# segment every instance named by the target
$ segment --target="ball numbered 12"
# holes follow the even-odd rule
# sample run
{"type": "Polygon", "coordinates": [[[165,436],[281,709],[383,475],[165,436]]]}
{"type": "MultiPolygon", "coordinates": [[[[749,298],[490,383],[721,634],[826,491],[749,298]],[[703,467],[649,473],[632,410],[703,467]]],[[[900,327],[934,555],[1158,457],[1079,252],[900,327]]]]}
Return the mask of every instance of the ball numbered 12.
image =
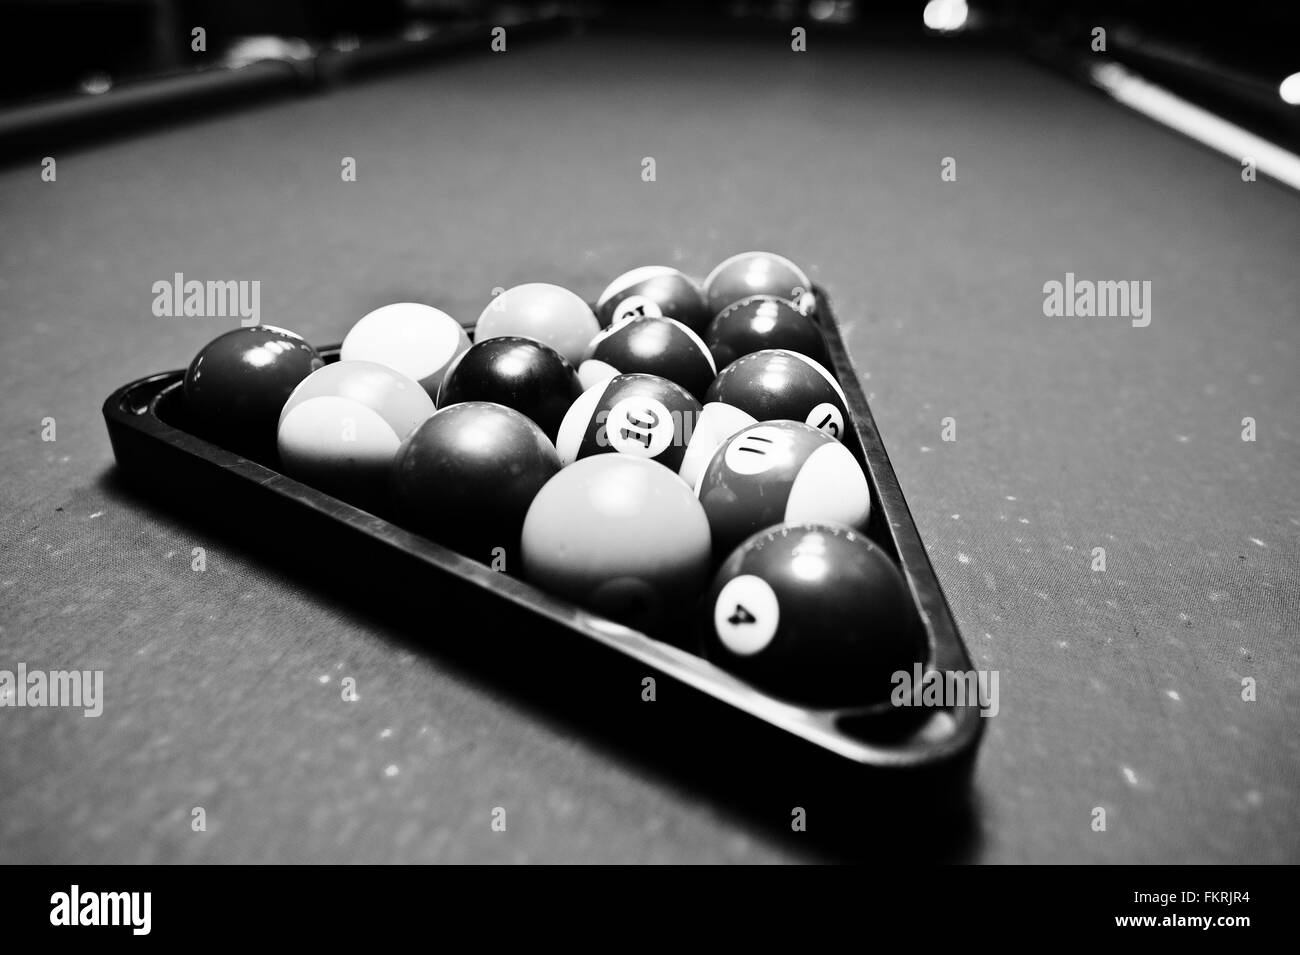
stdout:
{"type": "Polygon", "coordinates": [[[780,525],[750,537],[723,563],[703,604],[701,624],[704,655],[718,665],[771,692],[809,705],[844,706],[878,702],[889,697],[897,672],[911,672],[913,665],[926,659],[924,640],[903,576],[886,553],[863,535],[844,527],[813,523],[780,525]]]}
{"type": "Polygon", "coordinates": [[[682,387],[661,377],[645,374],[617,375],[588,389],[571,406],[560,427],[556,448],[565,466],[592,455],[615,452],[656,461],[675,472],[679,471],[702,406],[682,387]]]}
{"type": "Polygon", "coordinates": [[[740,430],[717,450],[700,477],[695,490],[709,520],[717,554],[725,554],[755,532],[782,522],[826,522],[865,529],[871,509],[870,488],[862,468],[844,445],[814,427],[793,421],[765,421],[740,430]]]}
{"type": "Polygon", "coordinates": [[[744,410],[760,421],[791,420],[808,424],[838,440],[842,438],[848,417],[847,400],[841,386],[822,365],[805,355],[783,349],[766,349],[742,357],[728,365],[712,383],[705,396],[705,401],[719,401],[744,410]]]}

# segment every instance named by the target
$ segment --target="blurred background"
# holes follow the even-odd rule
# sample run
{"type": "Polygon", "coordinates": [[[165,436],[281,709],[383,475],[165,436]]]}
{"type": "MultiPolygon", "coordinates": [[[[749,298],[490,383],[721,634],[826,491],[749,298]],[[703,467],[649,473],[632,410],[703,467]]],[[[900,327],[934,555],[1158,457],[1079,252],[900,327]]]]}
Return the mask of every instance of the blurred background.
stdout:
{"type": "Polygon", "coordinates": [[[1012,46],[1054,68],[1083,72],[1096,63],[1094,29],[1105,29],[1105,56],[1251,130],[1293,147],[1300,107],[1300,4],[1270,0],[1241,0],[1235,3],[1180,4],[1145,0],[970,0],[666,0],[662,2],[599,2],[494,3],[489,0],[0,0],[7,54],[0,61],[0,137],[19,136],[34,124],[95,125],[73,107],[78,99],[125,91],[136,93],[133,103],[120,96],[118,106],[157,107],[168,99],[165,80],[188,79],[191,102],[198,92],[214,97],[222,89],[211,76],[259,64],[260,81],[239,84],[246,90],[321,85],[362,70],[388,66],[460,44],[484,44],[485,28],[714,31],[769,30],[780,24],[807,26],[810,36],[832,34],[846,42],[872,43],[997,44],[1012,46]],[[278,80],[266,71],[266,64],[279,64],[278,80]]]}

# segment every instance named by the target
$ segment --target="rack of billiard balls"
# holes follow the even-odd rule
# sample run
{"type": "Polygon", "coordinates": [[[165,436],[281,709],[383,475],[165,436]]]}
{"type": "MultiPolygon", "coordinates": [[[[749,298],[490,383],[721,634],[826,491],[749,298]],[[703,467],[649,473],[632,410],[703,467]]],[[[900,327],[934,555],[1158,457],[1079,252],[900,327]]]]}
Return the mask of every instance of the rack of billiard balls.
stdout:
{"type": "Polygon", "coordinates": [[[450,315],[426,304],[396,303],[376,309],[354,323],[332,364],[296,333],[268,325],[232,330],[210,342],[190,363],[182,386],[188,417],[200,435],[579,605],[696,652],[775,695],[818,707],[868,704],[888,696],[891,675],[923,659],[924,639],[905,582],[893,559],[864,533],[873,508],[870,481],[843,440],[852,421],[843,389],[830,370],[810,280],[798,266],[775,253],[749,252],[728,258],[699,283],[672,267],[639,267],[612,281],[592,307],[568,289],[538,282],[508,289],[487,303],[470,334],[450,315]]]}

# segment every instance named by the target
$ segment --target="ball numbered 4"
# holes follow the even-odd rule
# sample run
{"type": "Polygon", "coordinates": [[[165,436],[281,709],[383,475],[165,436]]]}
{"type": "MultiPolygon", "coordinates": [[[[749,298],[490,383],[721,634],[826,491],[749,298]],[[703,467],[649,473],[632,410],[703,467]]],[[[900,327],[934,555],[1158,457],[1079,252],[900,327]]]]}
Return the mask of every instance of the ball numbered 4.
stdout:
{"type": "Polygon", "coordinates": [[[784,522],[828,522],[861,529],[867,525],[871,506],[870,488],[861,466],[845,446],[816,428],[794,421],[766,421],[744,428],[725,442],[714,454],[695,488],[710,524],[716,551],[725,554],[756,531],[784,522]]]}
{"type": "Polygon", "coordinates": [[[340,359],[344,361],[370,361],[385,365],[418,382],[435,401],[443,377],[453,360],[471,346],[468,335],[458,322],[445,312],[427,305],[406,302],[390,304],[374,310],[358,321],[346,335],[340,349],[340,359]]]}
{"type": "Polygon", "coordinates": [[[881,548],[850,528],[815,524],[783,524],[750,537],[724,561],[705,600],[700,623],[704,655],[716,664],[773,693],[813,706],[843,706],[874,703],[889,697],[895,672],[910,672],[914,664],[925,660],[924,637],[901,572],[881,548]]]}
{"type": "Polygon", "coordinates": [[[847,399],[838,382],[821,364],[805,355],[784,349],[765,349],[745,356],[731,363],[719,374],[706,393],[705,401],[719,401],[744,410],[760,421],[791,420],[807,423],[838,440],[842,439],[848,418],[847,399]]]}
{"type": "Polygon", "coordinates": [[[588,389],[573,403],[560,426],[557,448],[561,461],[567,466],[580,459],[603,453],[614,452],[657,461],[675,472],[680,469],[701,408],[701,404],[679,385],[658,376],[643,374],[617,375],[588,389]]]}
{"type": "Polygon", "coordinates": [[[642,317],[671,317],[698,332],[706,327],[713,314],[708,307],[702,290],[696,282],[677,269],[661,266],[648,266],[631,270],[615,279],[600,295],[596,304],[597,316],[603,326],[611,326],[629,318],[642,317]]]}
{"type": "Polygon", "coordinates": [[[737,254],[725,260],[713,269],[704,281],[704,290],[711,313],[716,315],[733,303],[747,297],[760,294],[773,295],[791,302],[806,301],[806,297],[812,290],[812,284],[806,273],[788,258],[770,252],[752,251],[737,254]]]}
{"type": "Polygon", "coordinates": [[[654,632],[681,618],[707,584],[710,564],[709,524],[689,488],[671,472],[655,462],[626,455],[601,455],[580,461],[559,472],[537,493],[523,525],[522,550],[525,577],[543,588],[628,625],[654,632]]]}
{"type": "Polygon", "coordinates": [[[393,460],[404,437],[434,413],[433,401],[418,383],[387,366],[365,361],[341,361],[327,365],[310,375],[292,393],[281,412],[278,431],[278,451],[286,474],[356,503],[377,504],[383,501],[393,460]]]}
{"type": "Polygon", "coordinates": [[[708,347],[696,333],[678,320],[662,317],[644,317],[625,320],[607,329],[591,341],[585,354],[585,361],[597,361],[621,374],[640,373],[657,375],[679,384],[699,400],[717,375],[717,367],[708,347]]]}

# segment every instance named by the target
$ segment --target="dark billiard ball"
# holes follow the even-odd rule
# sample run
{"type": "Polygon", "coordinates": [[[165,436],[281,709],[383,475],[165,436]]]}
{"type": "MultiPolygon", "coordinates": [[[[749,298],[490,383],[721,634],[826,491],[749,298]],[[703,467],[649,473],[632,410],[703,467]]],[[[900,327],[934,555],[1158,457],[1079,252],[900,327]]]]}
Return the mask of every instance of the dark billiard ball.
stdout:
{"type": "Polygon", "coordinates": [[[783,349],[765,349],[739,358],[723,369],[706,392],[705,401],[719,401],[746,411],[759,421],[792,420],[807,423],[837,439],[842,439],[848,414],[846,397],[838,382],[821,364],[805,355],[783,349]]]}
{"type": "Polygon", "coordinates": [[[812,290],[812,283],[804,271],[789,259],[773,253],[753,251],[734,255],[716,266],[705,279],[704,289],[710,311],[715,316],[732,303],[756,294],[772,295],[794,302],[807,302],[807,296],[812,290]]]}
{"type": "Polygon", "coordinates": [[[454,362],[444,379],[438,395],[439,408],[467,401],[491,401],[516,409],[534,421],[553,442],[566,412],[583,391],[574,367],[552,348],[533,339],[517,337],[496,337],[475,343],[454,362]]]}
{"type": "Polygon", "coordinates": [[[782,524],[750,537],[724,561],[704,602],[701,624],[704,655],[714,663],[775,694],[807,705],[833,707],[878,703],[890,696],[896,672],[911,673],[914,664],[926,662],[925,641],[902,575],[888,555],[877,545],[852,529],[824,524],[782,524]]]}
{"type": "Polygon", "coordinates": [[[388,366],[416,381],[436,400],[439,386],[451,362],[468,348],[470,343],[466,332],[456,320],[445,312],[427,305],[405,302],[387,305],[370,312],[357,322],[343,339],[339,359],[370,361],[388,366]]]}
{"type": "Polygon", "coordinates": [[[381,508],[385,502],[392,465],[402,440],[435,412],[434,403],[420,384],[387,366],[368,361],[341,361],[326,365],[311,374],[294,390],[280,413],[278,433],[279,456],[285,473],[304,482],[365,507],[381,508]]]}
{"type": "Polygon", "coordinates": [[[551,347],[576,367],[581,360],[588,343],[600,332],[600,325],[587,303],[573,292],[558,286],[544,283],[527,283],[506,290],[495,297],[482,312],[475,326],[475,342],[497,337],[519,336],[536,339],[551,347]]]}
{"type": "Polygon", "coordinates": [[[654,460],[676,472],[681,466],[701,411],[701,404],[679,385],[658,376],[642,374],[619,375],[598,383],[584,392],[568,411],[559,430],[557,449],[561,460],[566,466],[582,458],[612,452],[654,460]]]}
{"type": "Polygon", "coordinates": [[[536,493],[561,467],[553,446],[537,425],[518,411],[490,402],[465,402],[439,410],[405,438],[394,460],[393,486],[394,506],[399,522],[478,561],[513,572],[522,522],[536,493]]]}
{"type": "Polygon", "coordinates": [[[650,266],[634,269],[616,278],[600,295],[596,304],[597,315],[602,325],[607,327],[631,317],[667,317],[676,319],[696,332],[702,332],[713,315],[698,284],[679,270],[662,266],[650,266]]]}
{"type": "Polygon", "coordinates": [[[211,341],[196,355],[186,371],[183,386],[186,412],[198,434],[227,449],[268,463],[275,460],[276,436],[280,413],[291,393],[306,377],[325,364],[314,348],[296,333],[272,326],[252,326],[230,330],[211,341]]]}
{"type": "Polygon", "coordinates": [[[584,360],[600,362],[619,373],[640,373],[657,375],[679,384],[698,399],[702,397],[717,374],[717,368],[709,349],[695,332],[675,319],[659,317],[644,317],[625,320],[605,330],[589,344],[584,360]]]}
{"type": "Polygon", "coordinates": [[[689,618],[683,619],[707,584],[710,566],[709,523],[689,488],[665,467],[652,461],[617,453],[586,458],[565,468],[540,490],[528,512],[521,535],[524,576],[539,586],[622,623],[651,632],[671,629],[679,642],[689,642],[689,618]]]}
{"type": "Polygon", "coordinates": [[[827,352],[821,332],[814,321],[786,300],[768,295],[759,295],[739,300],[726,308],[714,319],[704,337],[718,367],[722,369],[743,356],[765,349],[786,349],[809,357],[823,365],[827,364],[827,352]]]}
{"type": "Polygon", "coordinates": [[[867,525],[871,503],[870,488],[861,466],[844,445],[813,427],[794,421],[766,421],[741,429],[717,449],[697,481],[696,493],[708,517],[717,554],[725,554],[751,534],[782,522],[828,522],[862,529],[867,525]]]}

